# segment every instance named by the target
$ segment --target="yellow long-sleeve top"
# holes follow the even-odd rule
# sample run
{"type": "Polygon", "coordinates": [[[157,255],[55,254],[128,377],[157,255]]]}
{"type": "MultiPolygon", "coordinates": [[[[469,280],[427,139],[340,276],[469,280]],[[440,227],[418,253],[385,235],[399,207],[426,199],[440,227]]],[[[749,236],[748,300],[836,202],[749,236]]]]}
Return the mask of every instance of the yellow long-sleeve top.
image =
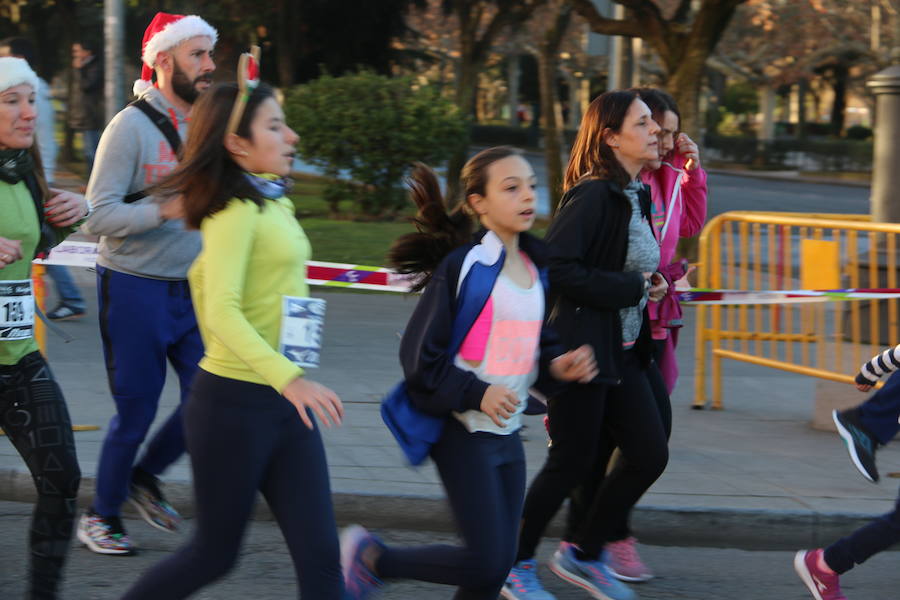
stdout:
{"type": "Polygon", "coordinates": [[[194,306],[206,353],[198,366],[218,376],[273,386],[279,392],[304,371],[278,352],[283,296],[308,296],[306,277],[306,262],[312,252],[309,241],[294,216],[294,206],[284,197],[275,200],[265,200],[262,208],[249,201],[232,199],[224,209],[203,220],[201,227],[203,247],[188,274],[194,306]]]}

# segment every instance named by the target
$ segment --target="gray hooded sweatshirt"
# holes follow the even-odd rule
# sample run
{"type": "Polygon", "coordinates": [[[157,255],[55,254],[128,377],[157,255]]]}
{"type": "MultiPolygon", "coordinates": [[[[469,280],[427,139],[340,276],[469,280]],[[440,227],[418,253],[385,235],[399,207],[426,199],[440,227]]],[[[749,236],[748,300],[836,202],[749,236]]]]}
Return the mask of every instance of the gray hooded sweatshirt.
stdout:
{"type": "MultiPolygon", "coordinates": [[[[159,214],[161,198],[148,196],[128,205],[123,200],[127,194],[147,189],[171,172],[177,164],[176,156],[160,130],[137,108],[127,107],[115,116],[106,128],[101,138],[86,195],[94,211],[83,227],[87,233],[101,236],[98,264],[113,270],[142,277],[166,280],[186,280],[187,270],[200,251],[201,241],[199,231],[187,231],[182,220],[164,220],[159,214]]],[[[157,88],[151,87],[139,96],[148,100],[152,107],[171,118],[182,139],[186,138],[188,119],[166,100],[157,88]]]]}

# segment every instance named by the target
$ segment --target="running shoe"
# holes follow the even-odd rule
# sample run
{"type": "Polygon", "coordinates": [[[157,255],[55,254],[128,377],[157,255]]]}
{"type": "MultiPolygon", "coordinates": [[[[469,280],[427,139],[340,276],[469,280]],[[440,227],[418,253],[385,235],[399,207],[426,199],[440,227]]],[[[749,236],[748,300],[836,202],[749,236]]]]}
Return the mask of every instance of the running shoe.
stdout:
{"type": "Polygon", "coordinates": [[[509,600],[555,600],[555,596],[544,589],[537,575],[537,562],[533,559],[519,561],[515,564],[508,575],[501,591],[501,596],[509,600]]]}
{"type": "Polygon", "coordinates": [[[818,566],[819,558],[823,552],[822,548],[813,550],[799,550],[794,559],[794,566],[795,570],[810,592],[815,600],[848,600],[841,591],[839,581],[839,575],[822,570],[818,566]]]}
{"type": "Polygon", "coordinates": [[[654,578],[652,571],[645,565],[637,551],[636,545],[637,541],[635,537],[629,537],[622,540],[606,544],[604,551],[607,566],[614,576],[622,581],[633,582],[643,582],[654,578]]]}
{"type": "Polygon", "coordinates": [[[376,591],[383,586],[383,582],[371,571],[363,560],[363,556],[368,552],[382,552],[385,545],[376,537],[359,525],[354,525],[346,528],[342,533],[340,541],[341,555],[341,561],[345,583],[345,592],[352,600],[365,600],[373,596],[376,591]]]}
{"type": "Polygon", "coordinates": [[[134,548],[118,516],[108,517],[101,516],[92,510],[88,510],[80,517],[77,533],[78,540],[89,549],[97,554],[118,555],[129,555],[134,554],[134,548]]]}
{"type": "Polygon", "coordinates": [[[85,316],[85,310],[80,308],[75,308],[66,304],[60,304],[55,308],[46,314],[47,318],[51,320],[65,320],[81,318],[85,316]]]}
{"type": "Polygon", "coordinates": [[[161,491],[158,478],[140,469],[135,469],[130,486],[129,500],[144,520],[153,527],[166,532],[176,532],[182,520],[179,514],[164,497],[161,491]]]}
{"type": "Polygon", "coordinates": [[[599,600],[636,600],[637,596],[626,586],[615,578],[607,566],[602,560],[586,561],[578,560],[575,555],[575,546],[569,545],[568,547],[558,550],[551,559],[550,568],[554,573],[565,581],[582,588],[599,600]]]}
{"type": "Polygon", "coordinates": [[[861,423],[856,408],[843,411],[832,410],[832,417],[838,432],[845,443],[852,462],[859,472],[868,480],[874,483],[879,481],[879,476],[875,461],[875,455],[879,442],[865,430],[861,423]]]}

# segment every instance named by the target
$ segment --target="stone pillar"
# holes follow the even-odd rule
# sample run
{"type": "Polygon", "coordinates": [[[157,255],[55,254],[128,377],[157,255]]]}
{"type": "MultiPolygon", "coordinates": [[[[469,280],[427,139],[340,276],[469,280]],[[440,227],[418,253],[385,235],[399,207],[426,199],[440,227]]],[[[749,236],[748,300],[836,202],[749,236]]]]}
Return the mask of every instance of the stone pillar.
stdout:
{"type": "MultiPolygon", "coordinates": [[[[621,89],[629,86],[625,81],[627,77],[623,64],[626,51],[626,39],[621,36],[613,36],[609,54],[609,58],[607,88],[609,90],[621,89]]],[[[617,3],[613,8],[613,18],[619,20],[624,20],[625,16],[625,7],[617,3]]]]}
{"type": "Polygon", "coordinates": [[[867,86],[876,97],[876,105],[874,135],[874,149],[871,204],[871,213],[874,221],[900,223],[900,200],[895,198],[896,192],[895,178],[900,169],[900,147],[896,144],[900,137],[900,64],[895,64],[876,74],[867,82],[867,86]]]}

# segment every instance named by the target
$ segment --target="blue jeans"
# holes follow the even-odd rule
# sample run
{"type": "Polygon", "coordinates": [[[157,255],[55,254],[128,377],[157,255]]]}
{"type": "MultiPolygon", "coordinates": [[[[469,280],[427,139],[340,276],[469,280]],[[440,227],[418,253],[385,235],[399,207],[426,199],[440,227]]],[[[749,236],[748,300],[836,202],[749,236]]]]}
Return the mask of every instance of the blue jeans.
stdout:
{"type": "Polygon", "coordinates": [[[883,387],[877,391],[864,403],[858,407],[860,420],[864,427],[882,444],[888,444],[900,431],[900,424],[898,420],[900,416],[900,376],[894,374],[888,378],[883,387]]]}
{"type": "Polygon", "coordinates": [[[92,170],[101,134],[101,130],[82,130],[82,138],[84,158],[87,164],[87,171],[89,177],[92,170]]]}
{"type": "MultiPolygon", "coordinates": [[[[182,403],[186,397],[203,351],[187,281],[165,281],[125,274],[97,265],[100,330],[110,387],[117,411],[110,421],[99,459],[93,509],[102,516],[116,516],[126,499],[135,458],[154,420],[166,376],[167,361],[171,363],[179,378],[182,403]]],[[[180,404],[153,437],[137,466],[153,475],[159,475],[186,451],[180,404]]]]}
{"type": "Polygon", "coordinates": [[[46,271],[54,283],[60,303],[66,305],[75,310],[84,310],[86,306],[84,300],[67,267],[63,265],[46,265],[46,271]]]}
{"type": "Polygon", "coordinates": [[[839,574],[842,574],[876,554],[883,551],[900,542],[900,496],[893,511],[875,519],[846,537],[841,539],[825,549],[825,560],[829,567],[839,574]]]}

